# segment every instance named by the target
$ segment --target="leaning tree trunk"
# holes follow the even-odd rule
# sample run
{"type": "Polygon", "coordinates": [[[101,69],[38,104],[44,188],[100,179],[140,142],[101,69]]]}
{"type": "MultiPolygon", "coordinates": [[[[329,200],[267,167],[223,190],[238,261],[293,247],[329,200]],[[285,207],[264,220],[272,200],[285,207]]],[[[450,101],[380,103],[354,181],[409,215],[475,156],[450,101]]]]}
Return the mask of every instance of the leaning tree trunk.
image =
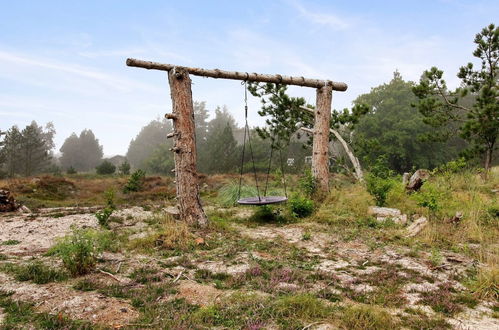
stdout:
{"type": "Polygon", "coordinates": [[[329,155],[328,151],[329,145],[329,135],[331,111],[332,93],[332,86],[326,85],[317,89],[316,108],[314,119],[312,166],[312,173],[318,184],[319,192],[324,195],[329,191],[329,155]]]}
{"type": "Polygon", "coordinates": [[[198,177],[196,167],[196,149],[194,115],[191,86],[191,80],[187,71],[182,68],[173,68],[168,75],[171,92],[173,110],[173,114],[167,114],[166,117],[173,120],[174,131],[172,135],[174,139],[172,150],[174,153],[176,188],[180,219],[190,224],[201,226],[206,226],[208,222],[206,215],[201,205],[199,194],[198,177]]]}
{"type": "Polygon", "coordinates": [[[349,147],[348,143],[344,140],[342,136],[336,130],[332,129],[329,130],[335,135],[335,136],[342,145],[352,164],[354,168],[355,172],[355,177],[359,182],[363,182],[364,180],[362,168],[358,159],[353,153],[349,147]]]}

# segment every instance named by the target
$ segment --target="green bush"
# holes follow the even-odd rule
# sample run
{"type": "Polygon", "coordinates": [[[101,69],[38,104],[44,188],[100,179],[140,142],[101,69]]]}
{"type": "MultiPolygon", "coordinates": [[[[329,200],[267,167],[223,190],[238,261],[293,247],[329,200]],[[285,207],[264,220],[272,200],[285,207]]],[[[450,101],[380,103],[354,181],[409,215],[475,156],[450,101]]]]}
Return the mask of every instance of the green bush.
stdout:
{"type": "Polygon", "coordinates": [[[84,275],[95,269],[97,261],[97,257],[101,250],[97,243],[96,234],[94,230],[86,229],[73,229],[73,233],[70,235],[62,238],[49,252],[60,257],[64,266],[72,276],[84,275]]]}
{"type": "Polygon", "coordinates": [[[125,185],[123,189],[123,193],[137,192],[142,190],[146,174],[143,170],[139,169],[132,173],[132,174],[128,181],[125,185]]]}
{"type": "Polygon", "coordinates": [[[106,160],[96,167],[97,174],[101,175],[105,175],[114,174],[116,170],[116,166],[110,162],[106,160]]]}
{"type": "Polygon", "coordinates": [[[123,175],[129,175],[130,173],[131,166],[129,162],[125,159],[123,163],[120,165],[118,169],[120,174],[123,175]]]}
{"type": "Polygon", "coordinates": [[[393,176],[393,172],[386,166],[387,162],[386,157],[382,156],[377,159],[375,164],[371,168],[371,172],[365,177],[367,190],[374,198],[377,206],[384,206],[389,192],[392,188],[395,182],[390,178],[393,176]]]}
{"type": "Polygon", "coordinates": [[[383,206],[386,204],[386,200],[389,192],[392,188],[394,184],[393,180],[384,178],[378,177],[370,173],[365,177],[367,190],[374,198],[377,206],[383,206]]]}
{"type": "Polygon", "coordinates": [[[288,202],[288,204],[293,215],[294,215],[299,218],[303,218],[309,216],[313,213],[314,209],[314,205],[313,201],[305,197],[299,196],[293,196],[288,202]]]}
{"type": "Polygon", "coordinates": [[[430,211],[435,212],[441,209],[441,203],[443,198],[444,193],[438,190],[434,184],[427,182],[420,191],[414,194],[413,197],[416,201],[419,206],[425,207],[429,209],[430,211]]]}
{"type": "Polygon", "coordinates": [[[310,169],[306,169],[303,174],[300,178],[298,184],[299,182],[299,187],[301,191],[307,195],[309,197],[310,197],[316,192],[317,188],[317,181],[313,176],[312,172],[310,169]]]}

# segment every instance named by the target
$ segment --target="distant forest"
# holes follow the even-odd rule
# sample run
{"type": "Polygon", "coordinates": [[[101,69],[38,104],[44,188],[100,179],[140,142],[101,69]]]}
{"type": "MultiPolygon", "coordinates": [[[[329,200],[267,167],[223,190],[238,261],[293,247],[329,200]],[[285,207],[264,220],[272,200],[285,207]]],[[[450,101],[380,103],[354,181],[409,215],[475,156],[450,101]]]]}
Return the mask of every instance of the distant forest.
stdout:
{"type": "MultiPolygon", "coordinates": [[[[44,127],[34,121],[23,129],[14,126],[0,133],[0,177],[32,176],[42,173],[65,173],[92,172],[105,173],[128,172],[127,168],[143,170],[150,174],[172,175],[173,164],[172,141],[165,136],[172,131],[172,123],[165,119],[155,119],[142,128],[135,138],[131,140],[126,154],[103,160],[103,147],[90,128],[70,135],[65,140],[56,158],[54,147],[55,126],[49,122],[44,127]]],[[[467,142],[456,134],[441,139],[429,138],[439,130],[431,124],[414,104],[418,101],[413,91],[416,83],[404,80],[399,73],[395,72],[392,81],[373,88],[369,93],[361,95],[354,101],[354,105],[365,104],[369,109],[352,127],[340,126],[339,131],[352,148],[364,168],[368,169],[381,158],[392,171],[400,173],[417,168],[434,168],[461,156],[468,146],[467,142]]],[[[198,171],[206,174],[238,172],[240,166],[244,129],[239,127],[226,107],[217,107],[211,120],[204,101],[194,103],[198,159],[198,171]]],[[[280,141],[282,151],[274,153],[273,171],[278,170],[281,156],[286,172],[301,173],[307,165],[307,156],[311,156],[310,137],[300,131],[291,133],[288,141],[280,141]]],[[[255,165],[258,171],[266,171],[272,142],[269,138],[262,138],[256,129],[251,129],[251,141],[255,165]]],[[[341,147],[331,135],[331,171],[349,171],[350,164],[341,147]]],[[[252,170],[251,157],[246,157],[243,168],[245,172],[252,170]]],[[[468,102],[473,102],[473,96],[468,96],[468,102]]]]}

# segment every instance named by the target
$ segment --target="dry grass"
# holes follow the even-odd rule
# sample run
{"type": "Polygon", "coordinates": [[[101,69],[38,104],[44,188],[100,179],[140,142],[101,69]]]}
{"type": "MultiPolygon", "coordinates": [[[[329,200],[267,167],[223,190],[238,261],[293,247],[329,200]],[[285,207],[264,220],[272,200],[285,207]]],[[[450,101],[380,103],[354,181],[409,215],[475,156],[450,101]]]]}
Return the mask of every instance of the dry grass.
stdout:
{"type": "Polygon", "coordinates": [[[342,223],[347,224],[366,217],[368,207],[374,204],[373,200],[365,188],[365,187],[359,184],[350,185],[341,189],[337,189],[333,190],[328,198],[324,201],[314,217],[317,221],[331,224],[338,223],[342,223]]]}
{"type": "Polygon", "coordinates": [[[129,246],[131,249],[146,250],[158,249],[175,250],[186,250],[194,245],[194,236],[191,230],[185,222],[177,221],[171,218],[171,216],[164,214],[155,215],[150,219],[146,221],[157,224],[160,229],[157,231],[145,237],[136,239],[130,241],[129,246]]]}

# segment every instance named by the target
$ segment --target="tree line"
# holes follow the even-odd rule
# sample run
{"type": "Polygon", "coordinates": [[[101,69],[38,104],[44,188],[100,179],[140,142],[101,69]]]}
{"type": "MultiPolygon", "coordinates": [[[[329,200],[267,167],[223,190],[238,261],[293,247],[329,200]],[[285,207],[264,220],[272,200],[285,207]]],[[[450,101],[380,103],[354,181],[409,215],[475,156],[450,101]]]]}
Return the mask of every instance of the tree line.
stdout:
{"type": "MultiPolygon", "coordinates": [[[[331,127],[353,151],[363,167],[369,168],[382,162],[387,169],[400,173],[419,168],[434,168],[459,157],[471,164],[481,164],[487,171],[495,162],[499,124],[499,28],[491,23],[477,34],[474,41],[476,48],[472,55],[480,62],[477,67],[471,62],[461,67],[458,74],[462,84],[453,91],[447,87],[442,71],[435,67],[423,72],[419,82],[406,81],[396,70],[391,80],[356,98],[351,109],[332,110],[331,127]]],[[[52,171],[91,171],[103,163],[103,150],[93,132],[88,129],[68,137],[60,149],[60,158],[55,157],[53,140],[55,133],[54,124],[48,123],[43,127],[34,122],[22,129],[15,126],[0,134],[0,176],[32,175],[52,171]]],[[[303,169],[305,157],[311,154],[309,136],[300,133],[299,127],[312,128],[312,119],[307,107],[313,112],[313,106],[307,105],[304,99],[289,97],[286,86],[273,84],[249,84],[249,91],[263,102],[259,114],[267,118],[264,127],[256,127],[250,131],[254,163],[259,171],[267,170],[270,151],[273,146],[278,148],[285,163],[289,159],[295,160],[285,167],[291,172],[299,172],[303,169]]],[[[239,127],[226,107],[217,107],[211,120],[205,102],[195,102],[194,106],[198,157],[198,171],[209,174],[237,172],[241,163],[243,128],[239,127]]],[[[115,156],[102,166],[112,172],[121,164],[125,170],[129,162],[132,168],[158,174],[171,174],[174,166],[171,140],[165,136],[174,130],[170,121],[157,118],[146,125],[130,143],[125,157],[115,156]]],[[[337,135],[331,134],[332,168],[339,170],[348,169],[349,162],[342,148],[338,147],[337,135]]],[[[242,162],[244,172],[250,170],[250,158],[242,162]]]]}

